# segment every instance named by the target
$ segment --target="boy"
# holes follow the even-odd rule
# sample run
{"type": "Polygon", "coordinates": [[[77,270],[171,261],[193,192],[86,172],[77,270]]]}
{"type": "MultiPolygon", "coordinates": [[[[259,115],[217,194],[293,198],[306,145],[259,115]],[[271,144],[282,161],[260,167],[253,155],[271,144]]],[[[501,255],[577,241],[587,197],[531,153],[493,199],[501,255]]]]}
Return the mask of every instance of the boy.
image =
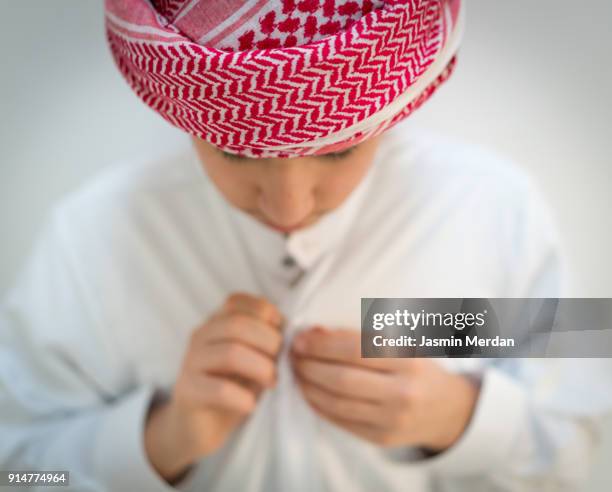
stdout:
{"type": "MultiPolygon", "coordinates": [[[[452,71],[460,22],[460,2],[227,2],[228,13],[206,1],[107,1],[109,39],[120,70],[141,98],[176,125],[193,134],[193,148],[180,155],[117,167],[62,203],[55,212],[25,272],[3,306],[1,331],[0,462],[4,468],[68,469],[73,490],[208,490],[212,491],[327,490],[475,490],[539,488],[545,479],[572,488],[584,473],[594,419],[608,407],[605,397],[575,406],[572,383],[562,379],[565,362],[500,360],[361,359],[359,341],[359,299],[363,297],[558,297],[560,261],[555,232],[536,193],[524,175],[492,153],[395,125],[428,97],[452,71]]],[[[580,366],[595,394],[605,384],[594,362],[580,366]]]]}

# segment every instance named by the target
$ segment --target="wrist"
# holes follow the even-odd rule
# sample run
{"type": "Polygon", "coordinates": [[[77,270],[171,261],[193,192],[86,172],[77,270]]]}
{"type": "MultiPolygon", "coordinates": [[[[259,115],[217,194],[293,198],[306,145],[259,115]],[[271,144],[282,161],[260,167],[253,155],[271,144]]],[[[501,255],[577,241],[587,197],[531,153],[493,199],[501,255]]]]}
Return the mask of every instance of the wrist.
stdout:
{"type": "Polygon", "coordinates": [[[187,446],[180,442],[180,437],[183,433],[178,432],[177,420],[174,416],[171,403],[167,401],[153,405],[150,410],[145,429],[145,447],[148,459],[153,467],[164,480],[171,484],[180,481],[185,475],[197,458],[191,455],[187,446]]]}
{"type": "Polygon", "coordinates": [[[450,374],[451,380],[449,386],[449,395],[448,400],[452,407],[451,417],[446,419],[443,425],[439,427],[439,432],[430,439],[430,441],[423,446],[426,452],[432,455],[439,453],[451,447],[459,440],[466,430],[470,422],[477,403],[480,390],[480,384],[479,380],[468,375],[454,374],[450,374]]]}

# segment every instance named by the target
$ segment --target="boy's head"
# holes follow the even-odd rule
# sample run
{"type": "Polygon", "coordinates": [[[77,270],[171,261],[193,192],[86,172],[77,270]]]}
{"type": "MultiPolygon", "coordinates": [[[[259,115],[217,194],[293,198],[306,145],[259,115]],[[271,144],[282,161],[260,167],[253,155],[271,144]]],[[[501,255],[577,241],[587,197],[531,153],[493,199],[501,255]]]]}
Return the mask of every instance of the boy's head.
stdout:
{"type": "MultiPolygon", "coordinates": [[[[223,161],[208,159],[209,172],[232,202],[244,201],[219,178],[233,175],[231,182],[245,189],[268,189],[252,176],[251,167],[272,180],[287,180],[300,173],[302,199],[281,207],[274,204],[297,196],[297,188],[283,186],[275,195],[253,193],[243,206],[284,227],[295,226],[338,204],[359,180],[360,166],[349,166],[343,179],[333,180],[318,156],[364,144],[363,153],[372,146],[365,141],[387,130],[421,106],[453,72],[463,24],[462,0],[346,0],[297,2],[280,0],[257,2],[257,8],[250,9],[246,0],[219,2],[211,0],[105,0],[107,35],[118,68],[141,99],[174,125],[228,153],[264,161],[245,165],[237,177],[231,168],[221,168],[223,161]],[[307,196],[322,196],[309,206],[307,196]]],[[[200,152],[208,150],[203,143],[200,152]]]]}
{"type": "Polygon", "coordinates": [[[379,138],[371,138],[347,150],[323,155],[291,158],[252,159],[225,153],[201,139],[193,137],[193,141],[203,167],[218,190],[231,204],[278,231],[288,233],[315,223],[322,215],[337,208],[357,186],[373,162],[379,138]]]}

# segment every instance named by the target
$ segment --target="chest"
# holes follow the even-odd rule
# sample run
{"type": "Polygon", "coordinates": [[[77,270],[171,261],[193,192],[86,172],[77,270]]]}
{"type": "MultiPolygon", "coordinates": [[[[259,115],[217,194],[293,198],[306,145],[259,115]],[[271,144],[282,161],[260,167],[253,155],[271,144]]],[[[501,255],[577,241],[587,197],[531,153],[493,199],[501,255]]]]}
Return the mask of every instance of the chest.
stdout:
{"type": "Polygon", "coordinates": [[[305,272],[281,260],[260,265],[249,252],[238,249],[223,251],[222,245],[216,255],[209,252],[192,258],[188,267],[149,255],[146,265],[139,265],[136,258],[115,267],[121,278],[115,279],[115,290],[106,297],[105,310],[128,372],[138,381],[151,381],[168,386],[176,378],[191,333],[207,320],[231,292],[241,291],[264,296],[279,306],[287,319],[285,335],[289,338],[299,331],[319,324],[330,328],[359,329],[361,297],[483,297],[500,295],[503,273],[492,267],[493,263],[481,249],[468,242],[448,248],[448,237],[433,237],[426,244],[411,240],[409,234],[381,241],[372,240],[369,244],[346,241],[323,254],[305,272]]]}

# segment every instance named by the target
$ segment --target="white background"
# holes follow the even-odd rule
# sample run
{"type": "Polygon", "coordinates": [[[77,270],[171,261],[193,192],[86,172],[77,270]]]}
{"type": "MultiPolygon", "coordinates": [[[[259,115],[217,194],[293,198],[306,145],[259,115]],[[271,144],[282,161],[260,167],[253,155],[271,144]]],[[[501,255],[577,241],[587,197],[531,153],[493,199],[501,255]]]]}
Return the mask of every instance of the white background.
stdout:
{"type": "MultiPolygon", "coordinates": [[[[569,295],[584,297],[612,297],[612,219],[612,161],[610,157],[612,106],[612,3],[607,0],[570,1],[566,0],[472,0],[468,5],[468,25],[459,65],[454,77],[414,119],[415,123],[492,147],[513,158],[534,176],[555,212],[575,276],[569,295]]],[[[102,0],[0,0],[2,23],[0,37],[0,293],[11,284],[51,204],[97,170],[114,160],[179,145],[186,138],[161,120],[135,98],[115,70],[104,41],[102,0]]],[[[610,423],[589,491],[611,490],[612,474],[603,464],[612,462],[612,427],[610,423]]]]}

